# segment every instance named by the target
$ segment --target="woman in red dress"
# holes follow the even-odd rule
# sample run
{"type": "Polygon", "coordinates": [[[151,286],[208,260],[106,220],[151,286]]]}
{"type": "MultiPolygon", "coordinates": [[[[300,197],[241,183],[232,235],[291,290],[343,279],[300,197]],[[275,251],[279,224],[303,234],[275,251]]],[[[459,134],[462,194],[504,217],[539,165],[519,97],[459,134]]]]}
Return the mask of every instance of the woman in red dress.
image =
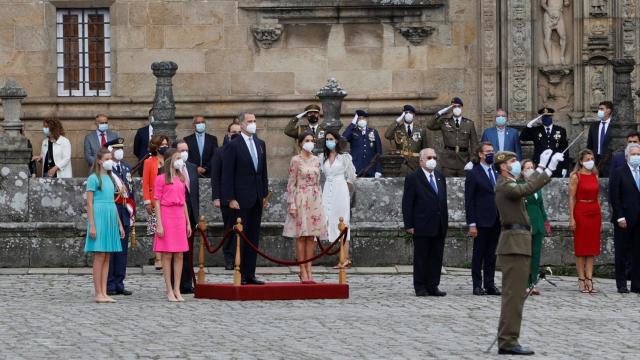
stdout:
{"type": "Polygon", "coordinates": [[[589,150],[582,150],[579,155],[579,159],[574,170],[571,174],[569,184],[569,224],[574,233],[574,249],[576,257],[576,265],[579,283],[579,290],[583,293],[593,293],[597,292],[594,288],[592,279],[593,273],[594,257],[600,254],[600,246],[601,224],[602,220],[599,193],[598,173],[595,167],[595,158],[593,152],[589,150]]]}

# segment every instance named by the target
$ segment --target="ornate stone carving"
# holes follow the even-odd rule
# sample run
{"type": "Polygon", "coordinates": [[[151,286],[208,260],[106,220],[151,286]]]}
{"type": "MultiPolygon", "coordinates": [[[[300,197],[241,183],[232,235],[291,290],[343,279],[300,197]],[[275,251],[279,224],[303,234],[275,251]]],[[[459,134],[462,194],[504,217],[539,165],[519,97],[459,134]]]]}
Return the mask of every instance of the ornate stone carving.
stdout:
{"type": "Polygon", "coordinates": [[[23,99],[27,97],[26,91],[21,87],[17,83],[14,79],[8,79],[5,85],[0,90],[0,98],[2,102],[4,113],[4,120],[2,123],[5,133],[10,136],[19,136],[22,128],[22,123],[20,119],[21,105],[23,99]]]}
{"type": "Polygon", "coordinates": [[[566,63],[565,57],[567,40],[567,32],[564,21],[564,7],[569,7],[571,3],[567,0],[541,0],[540,3],[544,10],[543,19],[543,32],[544,38],[543,43],[546,54],[546,64],[560,64],[565,65],[566,63]],[[552,35],[554,31],[558,34],[559,38],[560,54],[558,58],[552,56],[552,35]]]}
{"type": "Polygon", "coordinates": [[[613,101],[616,112],[616,121],[612,123],[612,139],[609,146],[611,150],[618,150],[624,147],[626,142],[625,135],[637,129],[633,100],[631,90],[631,73],[634,69],[636,61],[632,58],[623,58],[621,59],[615,59],[612,61],[614,76],[613,97],[613,101]]]}
{"type": "Polygon", "coordinates": [[[623,0],[622,9],[622,14],[623,22],[622,20],[623,53],[623,57],[628,58],[634,58],[635,54],[636,46],[636,0],[623,0]]]}
{"type": "Polygon", "coordinates": [[[540,72],[547,76],[550,84],[558,84],[561,82],[562,78],[566,76],[571,74],[573,69],[569,66],[557,65],[550,65],[546,66],[539,67],[540,72]]]}
{"type": "Polygon", "coordinates": [[[154,125],[154,134],[160,134],[168,136],[172,144],[176,139],[176,133],[175,129],[177,124],[175,120],[175,101],[172,89],[172,78],[176,73],[178,66],[175,62],[169,61],[155,62],[150,66],[157,80],[156,85],[156,89],[153,106],[153,115],[155,120],[154,125]]]}
{"type": "Polygon", "coordinates": [[[406,24],[396,25],[396,28],[403,37],[407,40],[413,45],[416,46],[420,45],[423,41],[435,31],[435,28],[431,26],[418,24],[404,25],[406,24]]]}
{"type": "Polygon", "coordinates": [[[282,25],[278,24],[259,24],[251,26],[251,31],[255,39],[257,44],[260,48],[267,49],[271,48],[274,42],[275,42],[281,37],[283,29],[282,25]]]}
{"type": "Polygon", "coordinates": [[[590,3],[590,15],[593,17],[603,17],[607,16],[608,0],[591,0],[590,3]]]}
{"type": "Polygon", "coordinates": [[[316,95],[321,100],[324,118],[323,122],[327,128],[339,131],[342,126],[342,123],[340,119],[342,101],[347,95],[347,93],[341,86],[335,78],[329,78],[326,85],[319,89],[316,95]]]}
{"type": "Polygon", "coordinates": [[[483,125],[492,126],[493,120],[497,106],[497,94],[496,89],[498,88],[496,72],[497,60],[498,57],[496,44],[497,40],[497,27],[496,0],[483,0],[481,12],[481,25],[482,79],[482,116],[484,121],[483,125]]]}
{"type": "Polygon", "coordinates": [[[529,0],[513,0],[508,2],[508,7],[507,12],[509,16],[507,23],[509,27],[506,32],[508,37],[507,47],[508,47],[507,58],[509,63],[508,74],[508,99],[511,118],[517,121],[524,122],[529,116],[532,107],[530,89],[532,88],[531,71],[531,49],[528,45],[532,36],[531,21],[531,9],[529,0]]]}
{"type": "Polygon", "coordinates": [[[606,93],[607,85],[604,71],[606,67],[603,65],[596,65],[592,67],[591,77],[589,83],[591,99],[590,97],[591,110],[595,110],[600,102],[606,100],[606,93]]]}
{"type": "Polygon", "coordinates": [[[609,27],[601,23],[593,23],[583,38],[584,44],[582,51],[582,59],[584,63],[599,62],[605,62],[611,59],[614,55],[614,44],[613,35],[609,27]],[[598,58],[602,58],[599,61],[598,58]]]}
{"type": "MultiPolygon", "coordinates": [[[[0,164],[3,168],[3,172],[7,172],[7,174],[0,174],[0,185],[3,181],[2,178],[12,171],[17,175],[20,171],[23,174],[29,174],[28,164],[31,159],[31,150],[28,146],[28,142],[21,132],[23,124],[20,118],[21,114],[21,108],[23,99],[27,97],[26,91],[21,87],[17,83],[14,79],[8,79],[5,85],[0,90],[0,97],[2,104],[4,115],[4,120],[1,124],[5,131],[0,133],[0,164]]],[[[27,175],[23,178],[26,179],[27,175]]]]}

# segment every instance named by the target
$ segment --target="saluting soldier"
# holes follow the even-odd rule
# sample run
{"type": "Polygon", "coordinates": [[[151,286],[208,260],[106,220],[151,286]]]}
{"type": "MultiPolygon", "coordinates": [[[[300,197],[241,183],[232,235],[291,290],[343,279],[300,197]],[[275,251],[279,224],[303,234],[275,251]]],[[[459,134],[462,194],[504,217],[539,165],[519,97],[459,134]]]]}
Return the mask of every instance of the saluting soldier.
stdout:
{"type": "MultiPolygon", "coordinates": [[[[544,107],[538,110],[539,117],[530,121],[522,131],[520,135],[520,141],[533,141],[534,149],[533,162],[539,163],[540,154],[549,148],[554,152],[562,152],[567,148],[568,144],[567,132],[563,127],[553,124],[553,115],[555,112],[554,108],[544,107]]],[[[568,171],[569,161],[564,161],[553,174],[553,177],[561,177],[563,169],[568,171]]]]}
{"type": "Polygon", "coordinates": [[[313,153],[317,155],[323,152],[325,139],[324,139],[326,130],[325,125],[321,122],[320,107],[314,104],[309,104],[303,112],[295,116],[286,126],[284,130],[284,133],[295,140],[294,145],[294,152],[297,153],[301,150],[297,143],[298,136],[303,133],[308,132],[313,135],[315,142],[313,153]],[[307,124],[300,124],[303,117],[306,117],[307,124]]]}
{"type": "Polygon", "coordinates": [[[471,152],[478,147],[478,138],[475,127],[474,121],[462,116],[463,100],[458,97],[454,97],[449,106],[438,111],[435,117],[431,119],[427,122],[427,128],[431,130],[441,130],[444,146],[441,158],[441,166],[443,174],[447,177],[463,177],[466,175],[464,167],[469,162],[471,152]],[[451,109],[452,109],[452,117],[442,117],[451,109]]]}
{"type": "Polygon", "coordinates": [[[405,160],[401,168],[401,176],[406,176],[413,172],[419,168],[419,152],[428,147],[426,135],[426,129],[415,123],[416,111],[412,105],[404,105],[402,114],[388,127],[385,133],[385,138],[391,142],[392,148],[404,156],[405,160]]]}
{"type": "Polygon", "coordinates": [[[382,176],[382,167],[378,157],[382,154],[382,144],[378,133],[375,129],[368,127],[368,113],[364,110],[357,110],[352,122],[341,135],[350,145],[352,160],[358,177],[373,177],[378,178],[382,176]]]}
{"type": "Polygon", "coordinates": [[[525,183],[516,183],[521,173],[521,165],[517,160],[517,155],[512,152],[500,152],[495,155],[494,165],[501,175],[497,183],[495,191],[495,202],[500,215],[501,229],[497,250],[498,262],[502,269],[502,300],[498,334],[499,354],[526,355],[533,355],[533,351],[520,345],[518,341],[520,331],[525,295],[530,269],[531,247],[531,226],[525,206],[525,198],[535,193],[549,182],[552,173],[564,158],[560,152],[553,155],[553,150],[546,150],[540,156],[540,163],[534,174],[528,177],[525,183]]]}

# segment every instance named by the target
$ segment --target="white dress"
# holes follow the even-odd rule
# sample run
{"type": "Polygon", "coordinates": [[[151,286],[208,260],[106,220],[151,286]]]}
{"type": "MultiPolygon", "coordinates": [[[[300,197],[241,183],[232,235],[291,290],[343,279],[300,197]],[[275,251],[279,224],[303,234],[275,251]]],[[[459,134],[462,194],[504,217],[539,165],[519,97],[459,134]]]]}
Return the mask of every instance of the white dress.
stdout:
{"type": "MultiPolygon", "coordinates": [[[[355,168],[353,164],[351,155],[347,154],[338,154],[332,164],[321,156],[322,164],[321,170],[325,176],[325,181],[323,189],[323,195],[322,204],[327,220],[328,240],[332,242],[338,237],[339,233],[338,226],[340,217],[344,218],[344,223],[350,227],[350,200],[349,191],[347,183],[353,183],[356,177],[355,168]]],[[[350,228],[346,238],[350,239],[350,228]]]]}

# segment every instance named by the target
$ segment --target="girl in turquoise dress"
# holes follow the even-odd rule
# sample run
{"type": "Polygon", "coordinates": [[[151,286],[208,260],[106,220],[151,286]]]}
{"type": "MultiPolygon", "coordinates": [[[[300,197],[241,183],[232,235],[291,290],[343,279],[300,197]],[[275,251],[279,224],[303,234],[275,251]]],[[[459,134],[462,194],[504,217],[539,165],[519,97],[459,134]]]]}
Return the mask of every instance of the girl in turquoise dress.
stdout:
{"type": "Polygon", "coordinates": [[[124,229],[119,219],[114,199],[115,188],[111,175],[113,164],[110,151],[103,148],[98,153],[94,162],[91,175],[87,178],[86,190],[88,221],[84,252],[94,253],[93,268],[93,279],[95,291],[95,303],[113,303],[117,301],[107,295],[107,282],[110,253],[122,251],[121,240],[125,235],[124,229]]]}

